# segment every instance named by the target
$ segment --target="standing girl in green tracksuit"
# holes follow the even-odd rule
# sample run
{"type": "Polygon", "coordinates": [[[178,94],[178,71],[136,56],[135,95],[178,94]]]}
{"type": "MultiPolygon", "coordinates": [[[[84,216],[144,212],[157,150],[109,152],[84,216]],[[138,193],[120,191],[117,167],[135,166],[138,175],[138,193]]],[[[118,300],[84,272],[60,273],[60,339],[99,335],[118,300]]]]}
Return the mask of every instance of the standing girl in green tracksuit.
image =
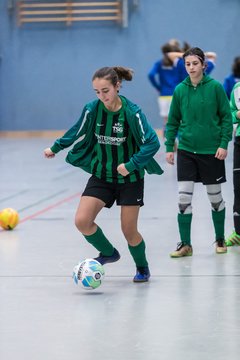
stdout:
{"type": "Polygon", "coordinates": [[[176,87],[173,97],[168,118],[166,138],[166,159],[169,164],[174,164],[174,143],[176,135],[179,134],[179,142],[177,156],[178,202],[179,209],[178,218],[178,222],[180,237],[180,242],[175,250],[170,256],[176,258],[184,256],[191,256],[193,251],[191,241],[192,201],[195,182],[202,182],[206,187],[208,197],[211,204],[212,212],[212,218],[215,231],[216,249],[216,253],[223,253],[227,252],[224,235],[225,209],[225,203],[222,197],[221,188],[221,183],[226,182],[225,171],[225,165],[224,161],[227,155],[228,142],[232,139],[232,123],[229,102],[221,84],[208,76],[204,74],[205,66],[205,59],[204,52],[199,48],[195,47],[186,51],[183,56],[185,67],[189,75],[185,80],[176,87]]]}
{"type": "Polygon", "coordinates": [[[88,242],[94,246],[100,253],[96,259],[102,264],[111,263],[120,260],[120,254],[113,246],[96,223],[95,220],[100,211],[105,207],[110,208],[115,201],[121,208],[121,228],[128,243],[128,247],[136,266],[136,273],[133,282],[145,282],[149,280],[150,273],[145,252],[145,243],[137,228],[139,209],[143,205],[144,181],[144,172],[159,174],[163,172],[153,157],[158,150],[160,145],[156,134],[147,121],[139,106],[133,103],[123,96],[119,95],[122,80],[132,81],[132,70],[122,67],[105,67],[96,71],[92,79],[92,84],[98,99],[85,105],[79,121],[60,138],[56,140],[52,147],[44,150],[46,158],[53,158],[55,154],[77,142],[72,150],[68,153],[66,161],[92,174],[81,197],[80,203],[76,213],[75,220],[76,226],[88,242]]]}

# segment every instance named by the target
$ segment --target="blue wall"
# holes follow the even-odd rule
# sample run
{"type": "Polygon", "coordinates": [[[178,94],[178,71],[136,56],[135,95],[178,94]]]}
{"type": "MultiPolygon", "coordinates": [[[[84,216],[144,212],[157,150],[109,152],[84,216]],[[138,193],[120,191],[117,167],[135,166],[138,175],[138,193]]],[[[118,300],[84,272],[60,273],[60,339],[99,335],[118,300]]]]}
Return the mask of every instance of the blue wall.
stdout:
{"type": "MultiPolygon", "coordinates": [[[[9,0],[0,0],[0,131],[9,130],[42,130],[67,129],[78,117],[84,104],[95,97],[91,84],[91,78],[94,71],[100,67],[110,65],[118,65],[129,66],[135,70],[134,80],[130,83],[123,83],[122,93],[129,97],[133,101],[140,104],[153,126],[157,128],[160,124],[156,99],[156,93],[148,81],[147,72],[160,55],[160,46],[170,38],[177,38],[182,41],[186,40],[192,45],[201,47],[206,51],[214,51],[218,54],[217,67],[211,75],[221,82],[230,72],[233,58],[240,53],[239,19],[240,13],[240,0],[139,0],[140,7],[129,14],[129,26],[125,29],[111,23],[76,23],[69,28],[63,24],[28,24],[19,28],[16,23],[16,13],[8,11],[9,0]]],[[[11,0],[15,4],[17,0],[11,0]]]]}

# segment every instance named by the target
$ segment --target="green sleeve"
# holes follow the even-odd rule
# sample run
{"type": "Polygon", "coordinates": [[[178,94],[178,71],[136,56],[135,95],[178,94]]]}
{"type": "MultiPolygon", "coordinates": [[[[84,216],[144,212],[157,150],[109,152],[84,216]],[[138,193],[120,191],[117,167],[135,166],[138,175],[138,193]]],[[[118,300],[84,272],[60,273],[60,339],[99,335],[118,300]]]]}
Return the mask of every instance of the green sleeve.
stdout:
{"type": "Polygon", "coordinates": [[[231,93],[230,98],[230,106],[232,117],[233,123],[238,123],[238,124],[240,123],[240,119],[237,117],[237,113],[240,109],[237,108],[235,98],[235,93],[237,88],[240,88],[240,83],[238,83],[237,86],[235,85],[231,93]]]}
{"type": "Polygon", "coordinates": [[[172,152],[174,151],[174,147],[175,141],[178,131],[180,125],[181,117],[180,105],[177,92],[176,90],[173,95],[173,96],[168,117],[168,119],[166,127],[166,140],[165,144],[166,148],[166,152],[172,152]]]}
{"type": "Polygon", "coordinates": [[[82,131],[87,119],[89,112],[85,107],[79,119],[76,124],[75,124],[60,138],[56,140],[51,148],[51,149],[53,153],[57,153],[62,150],[69,147],[70,146],[79,138],[83,131],[82,131]]]}
{"type": "Polygon", "coordinates": [[[156,133],[152,128],[148,122],[144,114],[140,110],[134,117],[131,121],[131,128],[133,132],[133,135],[136,141],[139,148],[139,151],[130,158],[129,162],[125,163],[125,166],[128,171],[131,172],[136,169],[137,170],[145,167],[153,157],[156,153],[160,147],[159,139],[156,133]]]}

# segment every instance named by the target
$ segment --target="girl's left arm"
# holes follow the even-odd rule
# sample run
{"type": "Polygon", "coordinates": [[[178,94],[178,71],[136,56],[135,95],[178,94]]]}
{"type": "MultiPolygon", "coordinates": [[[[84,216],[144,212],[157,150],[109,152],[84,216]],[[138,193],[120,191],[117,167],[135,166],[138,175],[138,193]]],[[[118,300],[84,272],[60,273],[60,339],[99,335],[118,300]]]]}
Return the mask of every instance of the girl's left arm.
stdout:
{"type": "Polygon", "coordinates": [[[125,163],[125,167],[129,173],[134,170],[138,170],[145,167],[147,164],[153,157],[160,148],[160,143],[158,137],[156,133],[150,125],[147,120],[144,114],[140,110],[135,116],[131,127],[133,132],[133,135],[136,141],[139,148],[139,151],[130,158],[129,162],[125,163]]]}

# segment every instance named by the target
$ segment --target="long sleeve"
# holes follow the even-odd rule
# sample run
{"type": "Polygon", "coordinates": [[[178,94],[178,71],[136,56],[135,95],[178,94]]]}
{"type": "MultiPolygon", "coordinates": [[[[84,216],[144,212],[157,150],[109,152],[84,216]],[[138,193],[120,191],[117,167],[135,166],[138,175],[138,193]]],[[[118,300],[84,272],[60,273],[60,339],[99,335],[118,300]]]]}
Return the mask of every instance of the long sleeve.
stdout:
{"type": "Polygon", "coordinates": [[[173,96],[168,117],[168,121],[166,127],[166,143],[165,141],[166,148],[166,152],[172,152],[174,151],[174,147],[175,141],[178,131],[180,124],[181,119],[181,115],[180,106],[176,91],[175,91],[173,95],[173,96]]]}
{"type": "Polygon", "coordinates": [[[237,84],[233,89],[230,96],[230,106],[232,117],[233,123],[235,123],[240,124],[240,120],[237,116],[237,112],[240,111],[240,83],[237,83],[237,84]]]}
{"type": "Polygon", "coordinates": [[[157,77],[159,77],[159,69],[160,63],[159,61],[155,63],[151,69],[148,74],[148,77],[151,83],[155,89],[159,91],[159,94],[161,91],[161,85],[159,81],[157,81],[157,77]]]}
{"type": "Polygon", "coordinates": [[[85,107],[78,121],[60,138],[56,140],[51,148],[51,150],[55,153],[57,153],[62,150],[69,147],[70,146],[79,138],[80,134],[80,132],[83,128],[87,120],[87,118],[89,111],[85,107]]]}
{"type": "Polygon", "coordinates": [[[147,121],[145,115],[140,111],[135,115],[135,119],[132,122],[131,128],[133,132],[133,135],[139,147],[139,151],[130,158],[129,162],[125,164],[127,170],[130,172],[136,169],[140,169],[145,167],[153,157],[156,153],[160,147],[159,139],[156,133],[147,121]]]}

